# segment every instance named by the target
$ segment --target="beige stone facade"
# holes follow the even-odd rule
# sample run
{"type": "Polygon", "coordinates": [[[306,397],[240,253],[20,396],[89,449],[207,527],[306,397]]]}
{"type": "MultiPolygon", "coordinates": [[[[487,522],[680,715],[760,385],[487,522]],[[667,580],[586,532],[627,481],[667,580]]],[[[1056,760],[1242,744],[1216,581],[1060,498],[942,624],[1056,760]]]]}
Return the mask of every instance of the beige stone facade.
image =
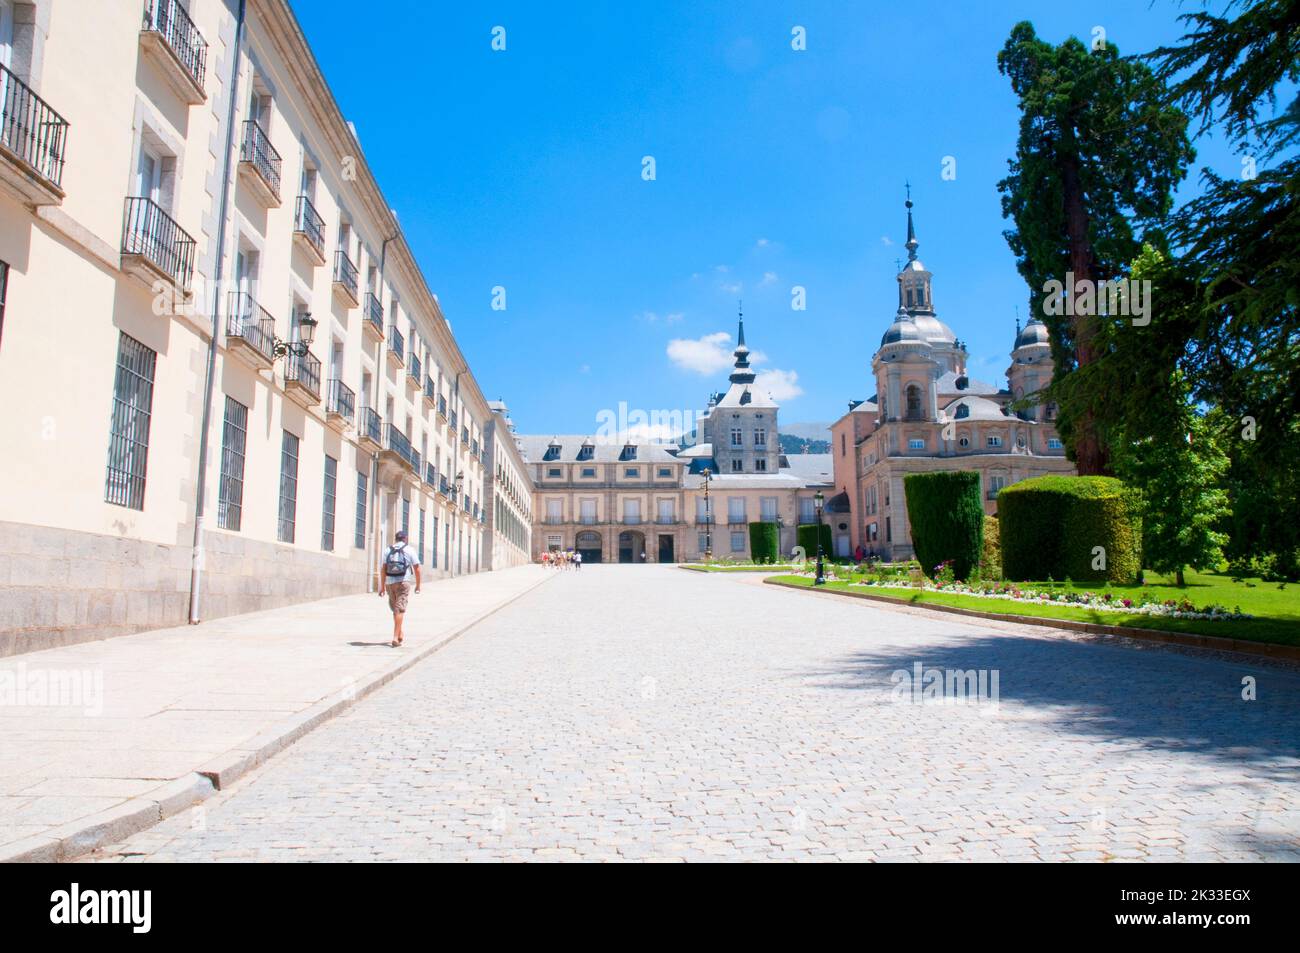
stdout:
{"type": "Polygon", "coordinates": [[[78,3],[3,0],[0,167],[0,394],[9,410],[0,423],[0,484],[0,654],[186,620],[195,568],[201,618],[367,589],[384,540],[404,524],[434,574],[471,572],[491,565],[486,515],[490,410],[285,0],[250,0],[241,26],[237,0],[78,3]],[[200,463],[206,451],[202,560],[193,560],[200,463]],[[211,408],[203,441],[211,345],[211,408]]]}

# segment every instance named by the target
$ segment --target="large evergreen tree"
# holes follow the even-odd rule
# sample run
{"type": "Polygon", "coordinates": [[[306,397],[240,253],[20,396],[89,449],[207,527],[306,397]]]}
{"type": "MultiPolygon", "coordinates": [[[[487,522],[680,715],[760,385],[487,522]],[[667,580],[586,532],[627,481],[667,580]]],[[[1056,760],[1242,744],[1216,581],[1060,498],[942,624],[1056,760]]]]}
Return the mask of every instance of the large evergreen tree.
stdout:
{"type": "Polygon", "coordinates": [[[1097,283],[1122,277],[1142,247],[1143,232],[1164,221],[1172,205],[1172,193],[1194,157],[1187,135],[1188,118],[1169,102],[1165,87],[1145,64],[1121,58],[1117,47],[1106,42],[1092,49],[1073,37],[1056,47],[1038,38],[1030,22],[1016,24],[998,59],[999,70],[1009,78],[1022,110],[1016,154],[1009,164],[1010,175],[999,183],[1003,212],[1015,225],[1004,234],[1030,290],[1031,309],[1044,317],[1050,332],[1056,377],[1048,396],[1059,405],[1058,426],[1081,475],[1109,473],[1109,448],[1098,420],[1099,406],[1090,388],[1075,387],[1071,375],[1100,357],[1100,321],[1096,314],[1053,315],[1045,306],[1049,281],[1064,282],[1068,272],[1077,281],[1097,283]]]}

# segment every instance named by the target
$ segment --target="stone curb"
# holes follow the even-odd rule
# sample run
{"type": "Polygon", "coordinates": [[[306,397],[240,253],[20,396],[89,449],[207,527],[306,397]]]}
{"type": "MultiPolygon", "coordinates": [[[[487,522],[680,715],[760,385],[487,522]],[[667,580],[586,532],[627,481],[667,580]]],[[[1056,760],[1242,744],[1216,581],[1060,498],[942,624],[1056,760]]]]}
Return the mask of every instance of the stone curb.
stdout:
{"type": "Polygon", "coordinates": [[[52,863],[72,860],[103,846],[119,842],[197,804],[230,785],[325,722],[333,718],[455,640],[482,621],[554,578],[549,574],[507,600],[474,617],[455,630],[351,686],[333,692],[306,709],[283,719],[242,744],[203,764],[194,771],[108,809],[56,827],[44,833],[0,846],[0,863],[52,863]]]}
{"type": "Polygon", "coordinates": [[[1300,646],[1256,642],[1222,637],[1109,625],[1043,617],[1014,615],[927,603],[912,603],[907,600],[838,589],[815,589],[767,578],[763,583],[815,594],[828,594],[857,599],[864,599],[896,606],[904,606],[998,621],[1077,631],[1093,634],[1118,636],[1157,643],[1293,661],[1300,661],[1300,646]]]}

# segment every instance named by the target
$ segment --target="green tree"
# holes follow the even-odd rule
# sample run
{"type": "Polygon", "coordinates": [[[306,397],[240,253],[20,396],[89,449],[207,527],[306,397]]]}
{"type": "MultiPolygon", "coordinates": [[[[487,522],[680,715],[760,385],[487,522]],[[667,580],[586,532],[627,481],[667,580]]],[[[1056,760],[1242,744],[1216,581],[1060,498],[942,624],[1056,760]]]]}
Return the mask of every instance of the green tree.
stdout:
{"type": "Polygon", "coordinates": [[[1222,560],[1228,537],[1218,529],[1230,517],[1229,500],[1223,483],[1230,464],[1211,420],[1197,411],[1190,398],[1190,389],[1180,377],[1174,381],[1164,425],[1159,431],[1116,446],[1115,467],[1121,478],[1140,494],[1139,511],[1142,519],[1144,564],[1159,573],[1175,573],[1178,586],[1185,586],[1184,569],[1215,568],[1222,560]]]}
{"type": "Polygon", "coordinates": [[[1098,408],[1089,390],[1071,387],[1070,375],[1099,358],[1099,321],[1096,314],[1056,314],[1046,307],[1050,281],[1100,282],[1117,278],[1139,253],[1143,239],[1134,228],[1151,230],[1165,219],[1172,206],[1172,194],[1195,156],[1187,136],[1188,116],[1169,102],[1166,87],[1145,64],[1121,58],[1113,43],[1090,48],[1074,37],[1055,47],[1038,38],[1030,22],[1016,24],[997,60],[1019,100],[1021,116],[1016,155],[1009,163],[1010,174],[999,183],[1003,214],[1015,224],[1004,234],[1030,290],[1030,309],[1043,316],[1050,332],[1056,379],[1047,396],[1058,404],[1058,428],[1081,475],[1107,474],[1110,454],[1096,420],[1098,408]]]}
{"type": "Polygon", "coordinates": [[[1292,84],[1300,80],[1300,4],[1293,0],[1258,0],[1229,3],[1221,16],[1198,10],[1179,17],[1187,30],[1177,43],[1148,53],[1159,78],[1170,82],[1171,98],[1198,119],[1202,131],[1219,126],[1242,155],[1241,175],[1228,176],[1202,170],[1203,193],[1178,211],[1168,235],[1181,252],[1171,270],[1185,288],[1162,302],[1176,305],[1180,319],[1166,330],[1182,335],[1186,350],[1180,362],[1194,388],[1194,397],[1220,408],[1230,425],[1225,425],[1232,464],[1227,483],[1233,509],[1229,557],[1241,564],[1268,558],[1289,578],[1300,576],[1300,497],[1293,463],[1300,458],[1300,179],[1300,97],[1292,84]],[[1290,104],[1278,109],[1283,94],[1290,104]]]}

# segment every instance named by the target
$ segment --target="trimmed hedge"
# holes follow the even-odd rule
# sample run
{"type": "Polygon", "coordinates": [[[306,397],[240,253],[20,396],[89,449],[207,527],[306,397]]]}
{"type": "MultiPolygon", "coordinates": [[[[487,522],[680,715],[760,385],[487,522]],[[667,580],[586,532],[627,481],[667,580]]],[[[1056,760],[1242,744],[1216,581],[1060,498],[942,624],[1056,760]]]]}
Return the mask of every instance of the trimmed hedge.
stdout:
{"type": "Polygon", "coordinates": [[[1003,489],[998,497],[1003,576],[1011,580],[1062,580],[1130,583],[1137,580],[1141,563],[1141,530],[1129,489],[1116,478],[1093,476],[1084,477],[1046,476],[1019,482],[1003,489]],[[1104,548],[1105,568],[1094,569],[1094,547],[1104,548]]]}
{"type": "Polygon", "coordinates": [[[979,562],[982,551],[984,512],[980,494],[980,475],[973,471],[944,471],[940,472],[911,474],[904,477],[905,499],[914,550],[924,572],[933,576],[936,566],[951,560],[956,578],[966,581],[979,562]]]}
{"type": "Polygon", "coordinates": [[[987,581],[993,581],[1002,579],[1002,562],[1000,538],[1000,524],[996,517],[986,515],[983,522],[984,532],[980,566],[981,572],[981,578],[987,581]]]}
{"type": "MultiPolygon", "coordinates": [[[[818,524],[802,524],[797,527],[796,538],[797,545],[803,548],[807,559],[815,560],[817,552],[818,524]]],[[[823,557],[828,559],[833,556],[832,543],[832,529],[827,523],[820,524],[823,557]]]]}
{"type": "Polygon", "coordinates": [[[749,526],[750,548],[752,558],[755,563],[775,563],[779,558],[779,526],[774,522],[750,522],[749,526]]]}

